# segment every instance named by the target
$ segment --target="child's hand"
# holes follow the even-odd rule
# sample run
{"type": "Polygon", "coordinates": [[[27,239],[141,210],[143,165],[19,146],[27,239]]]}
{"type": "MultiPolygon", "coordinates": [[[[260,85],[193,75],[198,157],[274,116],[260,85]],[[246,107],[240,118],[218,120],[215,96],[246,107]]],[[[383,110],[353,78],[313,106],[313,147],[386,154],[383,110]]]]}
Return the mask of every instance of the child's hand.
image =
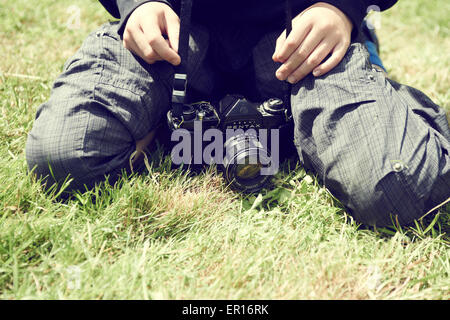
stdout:
{"type": "Polygon", "coordinates": [[[293,84],[299,81],[312,72],[314,76],[319,76],[328,72],[338,65],[344,56],[350,44],[351,36],[353,25],[349,18],[341,11],[335,7],[327,3],[319,2],[308,8],[293,19],[292,24],[292,31],[286,40],[286,31],[283,32],[277,40],[275,52],[273,56],[273,61],[282,63],[282,65],[276,72],[276,77],[280,80],[286,80],[293,84]],[[320,64],[330,53],[331,55],[326,61],[320,64]]]}
{"type": "Polygon", "coordinates": [[[123,43],[124,47],[138,55],[150,64],[160,61],[165,60],[174,65],[178,65],[181,61],[178,51],[178,44],[180,25],[179,19],[177,15],[168,5],[158,2],[148,2],[137,7],[128,19],[123,36],[123,43]],[[167,35],[167,39],[163,38],[167,35]]]}

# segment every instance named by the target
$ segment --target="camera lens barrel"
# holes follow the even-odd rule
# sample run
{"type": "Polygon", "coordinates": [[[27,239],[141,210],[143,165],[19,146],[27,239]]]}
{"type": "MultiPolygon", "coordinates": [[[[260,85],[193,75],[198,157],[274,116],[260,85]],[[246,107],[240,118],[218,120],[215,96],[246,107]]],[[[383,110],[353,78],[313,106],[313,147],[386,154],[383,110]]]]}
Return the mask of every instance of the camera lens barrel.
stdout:
{"type": "Polygon", "coordinates": [[[227,182],[233,188],[243,192],[250,193],[255,192],[260,190],[268,180],[270,176],[262,174],[261,169],[268,165],[270,162],[270,154],[263,146],[255,135],[245,133],[239,135],[233,136],[226,141],[224,147],[226,154],[223,165],[224,167],[224,177],[227,182]]]}

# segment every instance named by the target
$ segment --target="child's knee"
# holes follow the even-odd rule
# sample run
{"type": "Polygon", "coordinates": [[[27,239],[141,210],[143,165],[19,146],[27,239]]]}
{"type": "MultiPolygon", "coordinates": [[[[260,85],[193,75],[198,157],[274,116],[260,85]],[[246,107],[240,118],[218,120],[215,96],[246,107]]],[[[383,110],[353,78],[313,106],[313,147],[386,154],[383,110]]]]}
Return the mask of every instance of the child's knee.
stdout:
{"type": "Polygon", "coordinates": [[[131,154],[135,149],[135,143],[127,129],[114,117],[106,118],[99,114],[83,112],[69,116],[54,115],[49,112],[41,112],[35,122],[34,126],[29,135],[26,146],[26,157],[29,169],[49,187],[55,183],[61,184],[69,179],[71,180],[68,190],[82,190],[104,180],[108,173],[113,181],[127,165],[131,154]]]}
{"type": "Polygon", "coordinates": [[[360,179],[352,182],[352,188],[345,191],[349,192],[342,197],[346,200],[345,206],[349,209],[349,213],[359,222],[368,225],[381,227],[395,224],[408,225],[412,223],[415,219],[419,219],[425,212],[425,200],[423,195],[417,193],[411,185],[406,176],[399,172],[391,171],[379,179],[375,179],[369,174],[365,176],[361,174],[360,179]]]}
{"type": "Polygon", "coordinates": [[[35,126],[28,136],[26,147],[26,158],[29,170],[38,178],[42,180],[48,188],[55,183],[62,184],[67,178],[81,177],[86,174],[83,162],[80,156],[81,155],[76,142],[82,138],[77,136],[77,132],[70,135],[65,134],[59,131],[58,127],[50,128],[42,128],[35,126]]]}

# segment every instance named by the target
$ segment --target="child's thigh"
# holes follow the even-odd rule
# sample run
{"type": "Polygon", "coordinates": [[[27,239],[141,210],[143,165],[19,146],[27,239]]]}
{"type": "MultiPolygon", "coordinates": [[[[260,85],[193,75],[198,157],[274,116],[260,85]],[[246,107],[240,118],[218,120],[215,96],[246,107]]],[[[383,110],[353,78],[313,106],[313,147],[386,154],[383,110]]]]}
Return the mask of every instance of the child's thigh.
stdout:
{"type": "MultiPolygon", "coordinates": [[[[82,188],[85,184],[89,186],[103,179],[105,174],[111,175],[113,180],[128,165],[130,156],[136,149],[135,143],[144,137],[162,121],[170,105],[172,79],[174,70],[172,66],[165,62],[160,62],[150,65],[124,48],[117,31],[117,23],[108,23],[88,36],[82,46],[71,59],[66,62],[62,73],[55,82],[49,100],[39,106],[34,124],[27,141],[27,158],[30,168],[35,168],[35,173],[41,176],[52,176],[57,181],[63,180],[70,174],[74,180],[72,184],[73,188],[82,188]]],[[[195,33],[195,49],[207,45],[207,38],[203,34],[195,33]]],[[[196,51],[190,60],[193,65],[199,65],[201,58],[196,51]]]]}
{"type": "Polygon", "coordinates": [[[328,74],[318,78],[309,76],[295,86],[292,93],[292,108],[295,124],[295,142],[302,162],[317,173],[325,185],[347,207],[357,220],[369,224],[385,225],[390,223],[391,215],[397,215],[400,223],[409,223],[418,218],[430,207],[438,204],[450,195],[449,129],[443,111],[422,94],[387,79],[382,73],[372,69],[366,50],[360,43],[353,43],[342,62],[328,74]]]}

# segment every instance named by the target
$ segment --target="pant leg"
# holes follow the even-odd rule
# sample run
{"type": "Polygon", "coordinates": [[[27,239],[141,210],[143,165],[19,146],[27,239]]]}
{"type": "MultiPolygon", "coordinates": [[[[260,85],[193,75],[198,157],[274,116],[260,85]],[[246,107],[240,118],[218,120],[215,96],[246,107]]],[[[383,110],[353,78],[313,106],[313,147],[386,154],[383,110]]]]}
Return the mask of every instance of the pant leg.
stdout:
{"type": "Polygon", "coordinates": [[[347,207],[356,220],[365,224],[381,226],[391,224],[392,219],[396,217],[401,224],[408,224],[448,198],[450,194],[450,130],[443,110],[434,104],[423,93],[385,78],[383,74],[372,69],[366,49],[359,43],[353,43],[342,62],[331,72],[319,78],[309,76],[294,86],[292,93],[292,108],[295,124],[295,141],[301,160],[315,171],[328,189],[347,207]]]}
{"type": "MultiPolygon", "coordinates": [[[[361,43],[353,43],[341,63],[327,75],[317,78],[310,75],[293,87],[291,101],[295,127],[294,139],[300,159],[304,166],[318,175],[323,184],[341,201],[356,220],[365,224],[381,226],[390,224],[395,215],[401,224],[408,224],[450,197],[450,132],[445,113],[420,91],[385,78],[384,74],[372,69],[367,50],[361,43]]],[[[254,50],[255,79],[261,98],[283,97],[286,85],[276,79],[275,72],[279,65],[271,60],[278,32],[264,36],[254,50]]]]}
{"type": "MultiPolygon", "coordinates": [[[[49,180],[47,186],[65,180],[68,175],[73,179],[69,189],[83,189],[88,188],[105,179],[105,175],[109,175],[109,181],[114,182],[123,170],[128,168],[129,159],[136,147],[136,141],[141,139],[157,126],[160,121],[165,121],[165,114],[169,106],[173,73],[173,67],[165,62],[149,65],[125,49],[117,32],[117,23],[108,23],[89,35],[80,49],[64,66],[63,72],[55,82],[49,100],[39,107],[33,127],[28,137],[26,148],[26,156],[29,168],[40,177],[45,177],[49,180]]],[[[192,85],[207,90],[212,86],[207,72],[202,69],[203,49],[208,45],[208,37],[206,33],[199,30],[193,33],[190,43],[191,50],[189,64],[192,85]]]]}

